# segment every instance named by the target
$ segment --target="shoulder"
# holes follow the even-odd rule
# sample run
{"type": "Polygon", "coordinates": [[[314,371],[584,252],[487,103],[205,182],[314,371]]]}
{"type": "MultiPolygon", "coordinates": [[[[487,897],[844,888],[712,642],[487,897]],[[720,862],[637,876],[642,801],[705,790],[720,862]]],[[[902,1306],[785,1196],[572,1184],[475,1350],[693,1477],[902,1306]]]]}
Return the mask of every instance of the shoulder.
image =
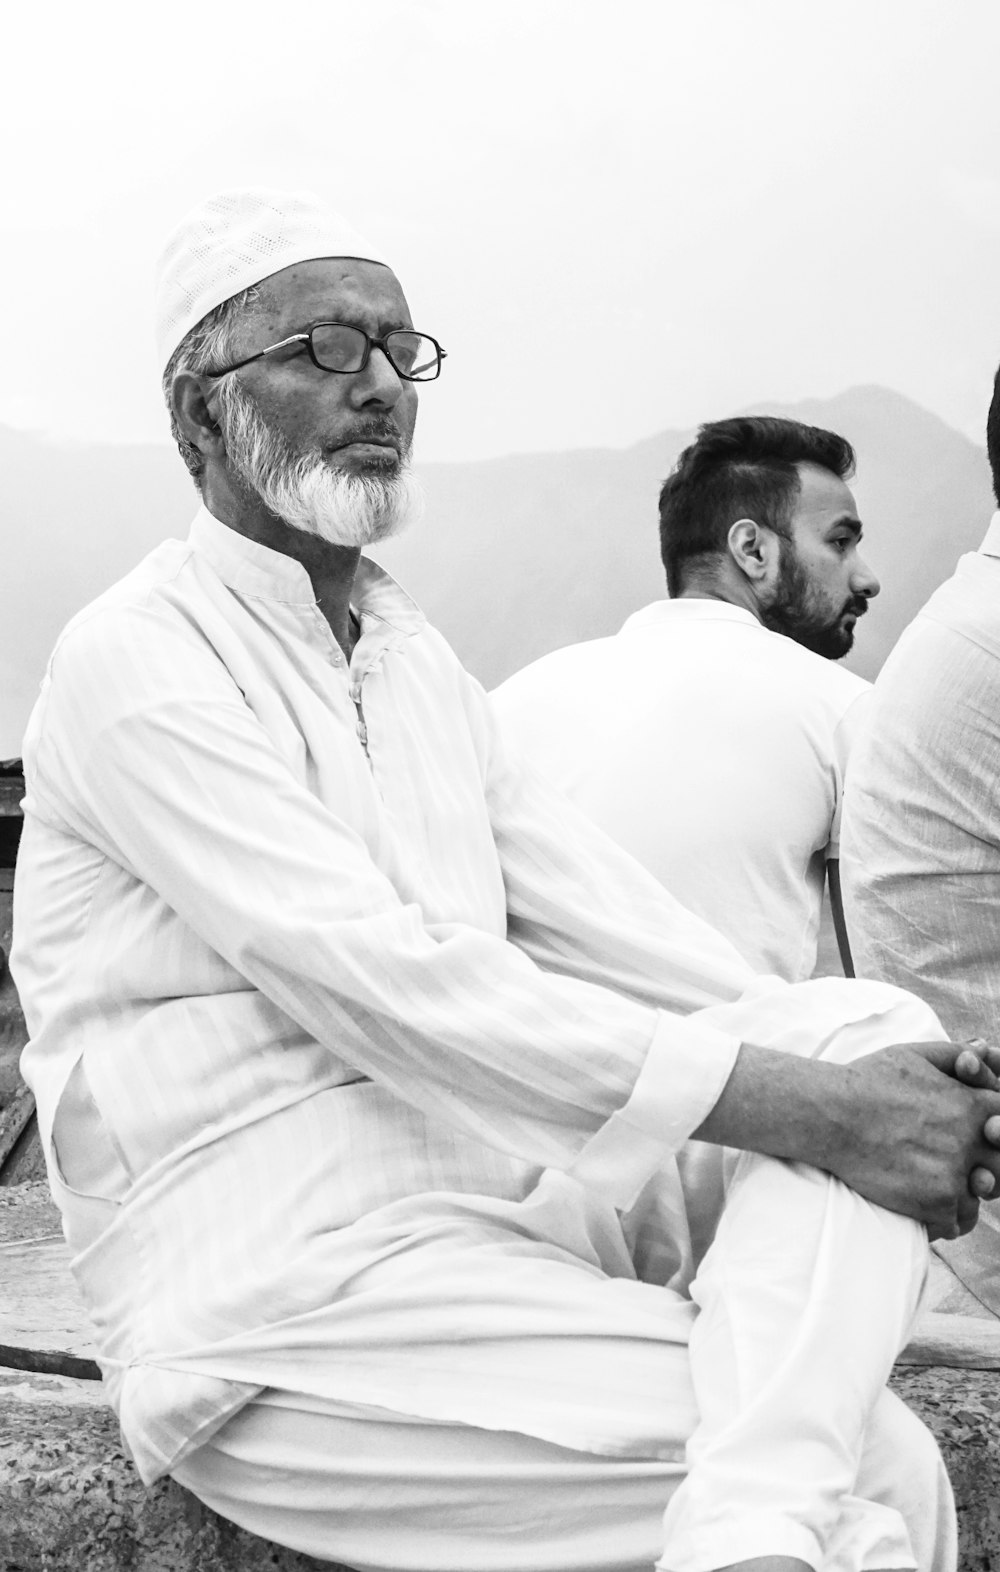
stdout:
{"type": "Polygon", "coordinates": [[[839,663],[815,653],[790,638],[778,633],[766,633],[766,658],[773,670],[775,691],[788,701],[827,710],[838,718],[852,708],[859,699],[871,691],[872,683],[839,663]]]}
{"type": "Polygon", "coordinates": [[[492,690],[491,697],[497,709],[503,713],[510,713],[538,702],[550,703],[571,696],[583,683],[610,666],[614,638],[602,638],[569,645],[550,652],[524,667],[492,690]]]}
{"type": "Polygon", "coordinates": [[[961,558],[954,574],[935,591],[904,633],[897,648],[912,645],[929,645],[942,641],[947,644],[947,634],[976,646],[988,657],[1000,659],[1000,559],[983,553],[970,553],[961,558]]]}
{"type": "Polygon", "coordinates": [[[73,617],[60,634],[50,657],[43,687],[48,696],[47,717],[50,727],[82,708],[95,724],[173,701],[235,696],[234,679],[226,670],[212,633],[212,594],[187,544],[172,540],[159,547],[128,574],[73,617]]]}
{"type": "Polygon", "coordinates": [[[116,634],[126,627],[134,627],[152,614],[163,597],[163,591],[173,584],[184,571],[191,556],[190,548],[182,541],[170,540],[160,545],[127,574],[75,614],[61,631],[54,646],[52,660],[65,663],[105,640],[114,640],[116,634]]]}
{"type": "Polygon", "coordinates": [[[915,712],[950,706],[958,695],[981,693],[1000,684],[1000,560],[978,552],[962,557],[953,576],[941,584],[901,634],[887,658],[875,684],[882,710],[889,699],[895,705],[909,704],[915,712]]]}
{"type": "Polygon", "coordinates": [[[918,615],[961,624],[982,619],[995,628],[1000,622],[1000,558],[981,552],[969,552],[960,557],[953,573],[934,590],[918,615]]]}

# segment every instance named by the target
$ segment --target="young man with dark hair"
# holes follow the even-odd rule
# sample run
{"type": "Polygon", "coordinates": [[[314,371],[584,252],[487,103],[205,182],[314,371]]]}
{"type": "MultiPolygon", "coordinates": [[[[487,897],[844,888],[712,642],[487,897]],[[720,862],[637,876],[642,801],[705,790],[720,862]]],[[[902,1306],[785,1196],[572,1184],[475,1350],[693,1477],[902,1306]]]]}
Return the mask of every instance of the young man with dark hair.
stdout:
{"type": "Polygon", "coordinates": [[[705,425],[679,459],[660,492],[660,540],[670,599],[653,603],[630,617],[618,635],[556,651],[514,677],[494,696],[504,723],[534,763],[687,905],[722,931],[756,968],[794,981],[809,977],[815,969],[825,865],[837,856],[837,831],[847,753],[869,685],[831,662],[852,647],[854,625],[880,587],[858,551],[862,527],[845,477],[853,471],[854,452],[844,437],[790,420],[746,416],[705,425]]]}
{"type": "Polygon", "coordinates": [[[723,595],[755,611],[762,623],[828,658],[838,659],[852,647],[854,624],[880,586],[854,552],[850,557],[849,594],[832,592],[832,565],[800,560],[807,538],[796,539],[793,526],[804,483],[820,481],[832,500],[845,503],[838,541],[861,534],[848,488],[832,486],[831,481],[845,482],[854,471],[854,452],[845,438],[823,429],[773,417],[739,417],[702,426],[696,442],[685,449],[660,491],[660,543],[670,597],[723,595]],[[756,567],[761,528],[769,531],[777,557],[777,572],[765,580],[756,567]],[[737,527],[753,521],[756,532],[737,527]],[[810,465],[810,474],[803,478],[801,465],[810,465]],[[741,576],[733,574],[730,558],[741,576]]]}

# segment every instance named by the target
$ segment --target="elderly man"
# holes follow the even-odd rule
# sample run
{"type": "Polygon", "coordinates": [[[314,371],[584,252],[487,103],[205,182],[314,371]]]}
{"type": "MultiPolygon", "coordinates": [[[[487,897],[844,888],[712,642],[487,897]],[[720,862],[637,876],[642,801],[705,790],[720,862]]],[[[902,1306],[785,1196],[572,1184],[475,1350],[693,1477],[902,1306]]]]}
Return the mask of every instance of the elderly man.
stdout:
{"type": "Polygon", "coordinates": [[[443,350],[414,327],[400,286],[378,251],[310,196],[251,190],[221,194],[187,217],[169,244],[159,277],[160,348],[175,431],[203,500],[187,542],[168,542],[73,622],[58,643],[26,743],[27,792],[14,963],[32,1034],[23,1067],[35,1091],[50,1174],[125,1439],[145,1480],[170,1472],[212,1506],[266,1537],[362,1569],[691,1572],[751,1561],[763,1569],[952,1567],[951,1499],[933,1442],[883,1384],[913,1318],[924,1274],[928,1234],[967,1229],[997,1176],[1000,1097],[989,1069],[945,1044],[925,1007],[882,984],[759,982],[730,945],[506,755],[484,697],[413,605],[359,548],[399,527],[414,507],[407,465],[419,383],[437,376],[443,350]]]}
{"type": "Polygon", "coordinates": [[[493,695],[507,735],[541,771],[687,905],[726,935],[756,969],[798,982],[815,971],[826,869],[837,895],[838,832],[847,757],[870,686],[833,663],[851,648],[854,625],[880,586],[859,552],[861,525],[847,480],[855,460],[849,442],[834,433],[786,419],[747,416],[706,424],[681,455],[660,493],[660,540],[669,596],[631,615],[617,635],[556,650],[514,676],[493,695]]]}

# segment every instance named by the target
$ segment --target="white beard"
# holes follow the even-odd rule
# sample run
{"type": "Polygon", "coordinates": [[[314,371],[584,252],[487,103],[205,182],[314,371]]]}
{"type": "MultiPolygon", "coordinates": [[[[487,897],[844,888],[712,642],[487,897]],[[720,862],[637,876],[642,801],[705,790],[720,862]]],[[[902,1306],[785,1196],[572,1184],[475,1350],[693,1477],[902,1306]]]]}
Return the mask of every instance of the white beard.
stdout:
{"type": "Polygon", "coordinates": [[[260,499],[269,512],[291,527],[336,545],[357,549],[391,538],[422,515],[424,503],[423,491],[410,466],[409,448],[403,452],[395,474],[352,474],[332,467],[319,452],[295,453],[285,438],[266,423],[252,398],[233,382],[221,389],[220,416],[230,468],[242,486],[260,499]]]}

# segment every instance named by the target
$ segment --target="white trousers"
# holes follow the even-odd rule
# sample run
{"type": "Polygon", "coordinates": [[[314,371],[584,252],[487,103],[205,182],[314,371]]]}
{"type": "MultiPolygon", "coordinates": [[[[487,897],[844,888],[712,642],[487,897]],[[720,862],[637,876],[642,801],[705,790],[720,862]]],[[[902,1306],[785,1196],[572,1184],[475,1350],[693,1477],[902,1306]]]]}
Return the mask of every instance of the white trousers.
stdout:
{"type": "MultiPolygon", "coordinates": [[[[518,1434],[422,1421],[270,1391],[243,1410],[206,1446],[175,1470],[175,1477],[215,1511],[267,1539],[363,1572],[643,1572],[672,1565],[662,1558],[664,1506],[674,1498],[685,1473],[682,1463],[596,1456],[518,1434]]],[[[928,1432],[893,1393],[884,1391],[870,1419],[857,1487],[868,1501],[902,1513],[916,1531],[915,1557],[920,1567],[954,1567],[954,1527],[950,1490],[936,1448],[928,1432]]],[[[851,1512],[823,1568],[857,1568],[859,1545],[852,1537],[860,1514],[851,1512]]]]}
{"type": "MultiPolygon", "coordinates": [[[[502,1426],[436,1422],[274,1386],[262,1393],[173,1471],[176,1478],[220,1513],[267,1538],[362,1572],[651,1572],[706,1572],[752,1556],[788,1554],[826,1572],[872,1572],[883,1567],[952,1572],[956,1561],[953,1501],[937,1448],[923,1426],[884,1388],[894,1359],[908,1338],[928,1267],[926,1232],[915,1223],[871,1205],[819,1170],[747,1154],[731,1154],[724,1210],[690,1291],[698,1309],[686,1349],[675,1334],[659,1336],[648,1314],[650,1287],[578,1269],[580,1301],[610,1288],[621,1316],[621,1336],[549,1338],[542,1356],[553,1364],[546,1395],[568,1393],[560,1436],[579,1424],[580,1446],[563,1445],[502,1426]],[[586,1439],[639,1433],[659,1439],[646,1449],[586,1439]],[[642,1297],[642,1314],[631,1324],[629,1294],[642,1297]]],[[[537,1361],[537,1323],[527,1306],[522,1325],[510,1289],[511,1260],[498,1257],[495,1291],[504,1304],[503,1329],[464,1342],[463,1356],[502,1370],[514,1349],[537,1361]]],[[[844,1060],[886,1043],[941,1036],[936,1020],[915,1001],[905,1001],[878,1019],[845,1028],[829,1055],[844,1060]]],[[[533,1272],[564,1274],[573,1267],[556,1260],[534,1264],[533,1272]]]]}

